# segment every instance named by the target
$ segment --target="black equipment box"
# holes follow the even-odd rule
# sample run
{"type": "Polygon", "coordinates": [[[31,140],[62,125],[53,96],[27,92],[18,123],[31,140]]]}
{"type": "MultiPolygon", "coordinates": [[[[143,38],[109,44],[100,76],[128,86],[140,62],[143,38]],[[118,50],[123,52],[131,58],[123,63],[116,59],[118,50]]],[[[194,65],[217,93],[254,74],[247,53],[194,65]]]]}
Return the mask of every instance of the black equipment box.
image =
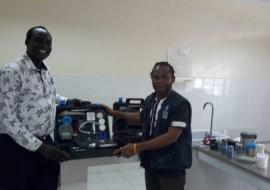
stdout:
{"type": "Polygon", "coordinates": [[[55,145],[62,150],[64,150],[70,153],[71,159],[87,158],[96,157],[107,156],[111,156],[113,151],[118,147],[110,138],[110,134],[108,118],[107,114],[101,105],[89,103],[84,105],[76,106],[68,106],[58,105],[56,109],[56,120],[54,133],[55,145]]]}
{"type": "MultiPolygon", "coordinates": [[[[113,117],[113,129],[112,127],[113,135],[113,141],[115,141],[119,146],[129,143],[139,142],[143,140],[143,125],[129,122],[129,121],[115,117],[113,117]]],[[[113,104],[113,109],[118,111],[131,112],[139,112],[141,109],[143,105],[144,99],[138,98],[127,98],[125,102],[124,103],[120,97],[119,100],[113,104]]]]}

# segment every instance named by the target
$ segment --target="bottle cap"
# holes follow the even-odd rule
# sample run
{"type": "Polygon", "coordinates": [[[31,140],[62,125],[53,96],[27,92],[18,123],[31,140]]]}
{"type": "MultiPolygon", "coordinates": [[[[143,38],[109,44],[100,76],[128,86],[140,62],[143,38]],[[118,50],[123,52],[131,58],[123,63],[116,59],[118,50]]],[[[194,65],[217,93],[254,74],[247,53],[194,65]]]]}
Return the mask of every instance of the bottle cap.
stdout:
{"type": "Polygon", "coordinates": [[[69,116],[67,115],[63,117],[63,124],[66,125],[71,125],[72,121],[72,118],[69,116]]]}
{"type": "Polygon", "coordinates": [[[66,101],[62,99],[61,98],[59,105],[62,106],[66,106],[66,101]]]}
{"type": "Polygon", "coordinates": [[[257,138],[257,134],[256,133],[246,132],[241,132],[240,134],[241,138],[251,138],[256,139],[257,138]]]}

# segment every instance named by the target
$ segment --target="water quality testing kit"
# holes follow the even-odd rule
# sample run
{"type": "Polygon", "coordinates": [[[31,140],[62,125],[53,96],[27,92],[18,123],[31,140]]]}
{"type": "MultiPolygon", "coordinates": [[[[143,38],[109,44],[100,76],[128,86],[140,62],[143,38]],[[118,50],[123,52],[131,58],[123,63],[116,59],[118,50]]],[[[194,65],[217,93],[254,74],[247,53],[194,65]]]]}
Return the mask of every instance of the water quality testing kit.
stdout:
{"type": "Polygon", "coordinates": [[[77,159],[91,157],[95,157],[108,156],[112,155],[113,150],[117,149],[117,144],[110,139],[110,132],[108,118],[107,114],[101,105],[95,104],[90,104],[75,106],[68,106],[58,105],[56,111],[56,120],[54,134],[55,141],[55,145],[62,150],[66,151],[71,154],[71,159],[77,159]]]}
{"type": "MultiPolygon", "coordinates": [[[[56,108],[56,117],[54,135],[55,143],[56,147],[69,153],[70,155],[70,159],[78,159],[100,157],[111,156],[114,150],[128,143],[140,142],[143,138],[143,126],[141,125],[130,123],[124,119],[113,117],[112,120],[112,134],[110,134],[110,128],[108,115],[104,109],[100,104],[93,104],[89,102],[78,105],[58,105],[56,108]]],[[[138,112],[142,107],[143,99],[131,98],[127,98],[125,101],[121,98],[113,104],[113,109],[115,110],[127,112],[138,112]]]]}

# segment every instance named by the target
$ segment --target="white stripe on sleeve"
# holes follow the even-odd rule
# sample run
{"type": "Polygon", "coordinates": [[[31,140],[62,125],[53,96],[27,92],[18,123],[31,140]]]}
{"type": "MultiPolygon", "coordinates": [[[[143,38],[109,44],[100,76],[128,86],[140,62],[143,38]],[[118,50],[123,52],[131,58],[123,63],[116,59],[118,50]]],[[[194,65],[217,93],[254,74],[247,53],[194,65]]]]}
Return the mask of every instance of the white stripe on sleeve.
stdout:
{"type": "Polygon", "coordinates": [[[186,127],[186,123],[181,121],[172,121],[171,126],[174,127],[178,127],[185,128],[186,127]]]}

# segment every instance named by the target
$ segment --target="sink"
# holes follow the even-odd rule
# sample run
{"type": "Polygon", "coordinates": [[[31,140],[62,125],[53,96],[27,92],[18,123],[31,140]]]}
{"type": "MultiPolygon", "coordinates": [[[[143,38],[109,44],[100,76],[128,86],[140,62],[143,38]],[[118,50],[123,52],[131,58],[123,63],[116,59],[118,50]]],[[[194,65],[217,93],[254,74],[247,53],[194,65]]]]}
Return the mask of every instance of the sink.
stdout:
{"type": "MultiPolygon", "coordinates": [[[[209,134],[209,131],[207,130],[192,130],[192,140],[193,144],[195,142],[200,142],[204,139],[205,135],[205,134],[209,134]]],[[[229,138],[229,136],[228,136],[216,131],[212,131],[212,136],[215,136],[216,138],[223,139],[229,138]]]]}

